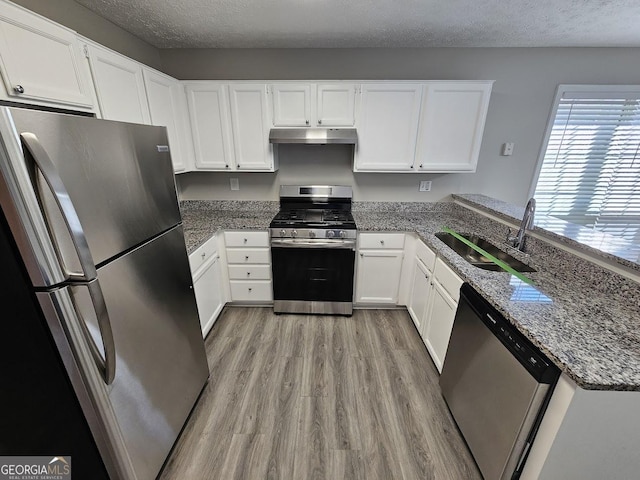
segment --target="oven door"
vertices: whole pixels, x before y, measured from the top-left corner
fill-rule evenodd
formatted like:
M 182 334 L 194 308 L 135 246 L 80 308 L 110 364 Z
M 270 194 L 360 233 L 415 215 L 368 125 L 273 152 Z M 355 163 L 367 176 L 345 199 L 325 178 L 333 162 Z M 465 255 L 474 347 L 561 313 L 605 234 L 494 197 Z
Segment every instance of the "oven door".
M 350 315 L 352 311 L 355 253 L 355 242 L 306 241 L 302 240 L 274 239 L 271 246 L 273 275 L 274 309 L 275 313 L 312 313 Z

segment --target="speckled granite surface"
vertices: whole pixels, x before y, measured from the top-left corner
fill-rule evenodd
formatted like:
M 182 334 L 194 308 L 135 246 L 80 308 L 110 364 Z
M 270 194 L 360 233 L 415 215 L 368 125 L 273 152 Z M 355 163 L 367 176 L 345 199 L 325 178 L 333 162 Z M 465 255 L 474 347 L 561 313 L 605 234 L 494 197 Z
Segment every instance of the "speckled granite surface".
M 269 224 L 279 209 L 279 202 L 237 201 L 181 201 L 180 206 L 184 227 L 186 247 L 189 254 L 200 246 L 220 228 L 231 230 L 239 229 L 264 230 L 268 228 Z
M 585 252 L 614 262 L 631 269 L 640 271 L 640 247 L 625 240 L 550 216 L 537 214 L 535 218 L 535 225 L 534 232 L 557 242 L 563 243 L 572 248 L 581 250 Z M 509 222 L 519 223 L 524 213 L 524 208 L 479 194 L 452 194 L 453 198 L 460 202 L 490 213 Z
M 500 246 L 504 238 L 504 226 L 455 203 L 422 204 L 413 209 L 412 204 L 383 204 L 378 207 L 366 201 L 367 205 L 354 204 L 353 213 L 360 231 L 399 231 L 414 232 L 466 281 L 478 291 L 582 388 L 601 390 L 640 390 L 640 285 L 533 237 L 528 239 L 529 255 L 511 251 L 514 256 L 538 269 L 535 273 L 525 274 L 535 282 L 533 288 L 505 272 L 490 272 L 473 267 L 433 235 L 445 225 L 461 233 L 475 233 Z M 237 209 L 215 210 L 225 207 L 224 202 L 182 202 L 181 206 L 190 252 L 204 241 L 218 229 L 265 229 L 277 211 L 277 202 L 269 202 L 253 209 L 238 204 Z

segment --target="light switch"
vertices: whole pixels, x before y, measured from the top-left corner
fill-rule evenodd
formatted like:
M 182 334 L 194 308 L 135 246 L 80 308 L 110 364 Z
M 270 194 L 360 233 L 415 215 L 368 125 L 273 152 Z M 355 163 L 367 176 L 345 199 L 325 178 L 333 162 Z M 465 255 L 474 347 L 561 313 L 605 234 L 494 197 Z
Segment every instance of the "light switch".
M 510 156 L 513 154 L 514 144 L 513 142 L 508 142 L 503 144 L 502 149 L 502 155 L 505 156 Z
M 237 178 L 230 178 L 230 189 L 233 191 L 238 191 L 239 189 L 239 179 Z

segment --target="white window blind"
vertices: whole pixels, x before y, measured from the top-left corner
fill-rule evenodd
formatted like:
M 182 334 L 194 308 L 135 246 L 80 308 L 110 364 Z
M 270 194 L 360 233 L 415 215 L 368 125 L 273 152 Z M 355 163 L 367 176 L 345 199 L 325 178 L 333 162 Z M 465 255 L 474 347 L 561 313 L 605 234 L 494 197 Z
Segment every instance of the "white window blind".
M 559 98 L 557 110 L 551 129 L 534 195 L 537 201 L 537 211 L 577 224 L 600 230 L 636 243 L 640 243 L 640 93 L 583 92 L 564 92 Z

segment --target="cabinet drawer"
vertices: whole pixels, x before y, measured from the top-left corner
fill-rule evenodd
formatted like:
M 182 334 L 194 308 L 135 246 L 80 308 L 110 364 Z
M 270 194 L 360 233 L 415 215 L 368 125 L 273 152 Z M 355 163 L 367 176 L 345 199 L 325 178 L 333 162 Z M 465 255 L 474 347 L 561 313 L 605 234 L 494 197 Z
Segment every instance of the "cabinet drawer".
M 189 255 L 189 262 L 191 269 L 192 274 L 196 272 L 210 257 L 217 253 L 218 249 L 217 238 L 216 234 L 208 240 Z
M 436 254 L 419 239 L 416 244 L 416 257 L 421 260 L 423 264 L 427 267 L 430 272 L 433 272 L 436 256 Z
M 458 302 L 460 293 L 460 288 L 464 281 L 458 277 L 440 258 L 438 258 L 435 265 L 434 278 L 452 298 L 454 301 Z
M 269 265 L 257 265 L 249 264 L 247 265 L 229 265 L 229 276 L 230 280 L 271 280 L 271 269 Z
M 363 233 L 359 235 L 359 249 L 404 249 L 405 234 L 389 233 Z
M 224 232 L 225 239 L 225 243 L 227 247 L 269 247 L 269 237 L 268 232 L 244 231 L 237 231 L 235 232 Z
M 227 260 L 228 264 L 270 264 L 270 250 L 267 248 L 227 248 Z
M 232 301 L 237 301 L 268 302 L 272 301 L 273 296 L 272 289 L 272 284 L 270 280 L 254 281 L 232 280 L 230 283 L 231 297 Z

